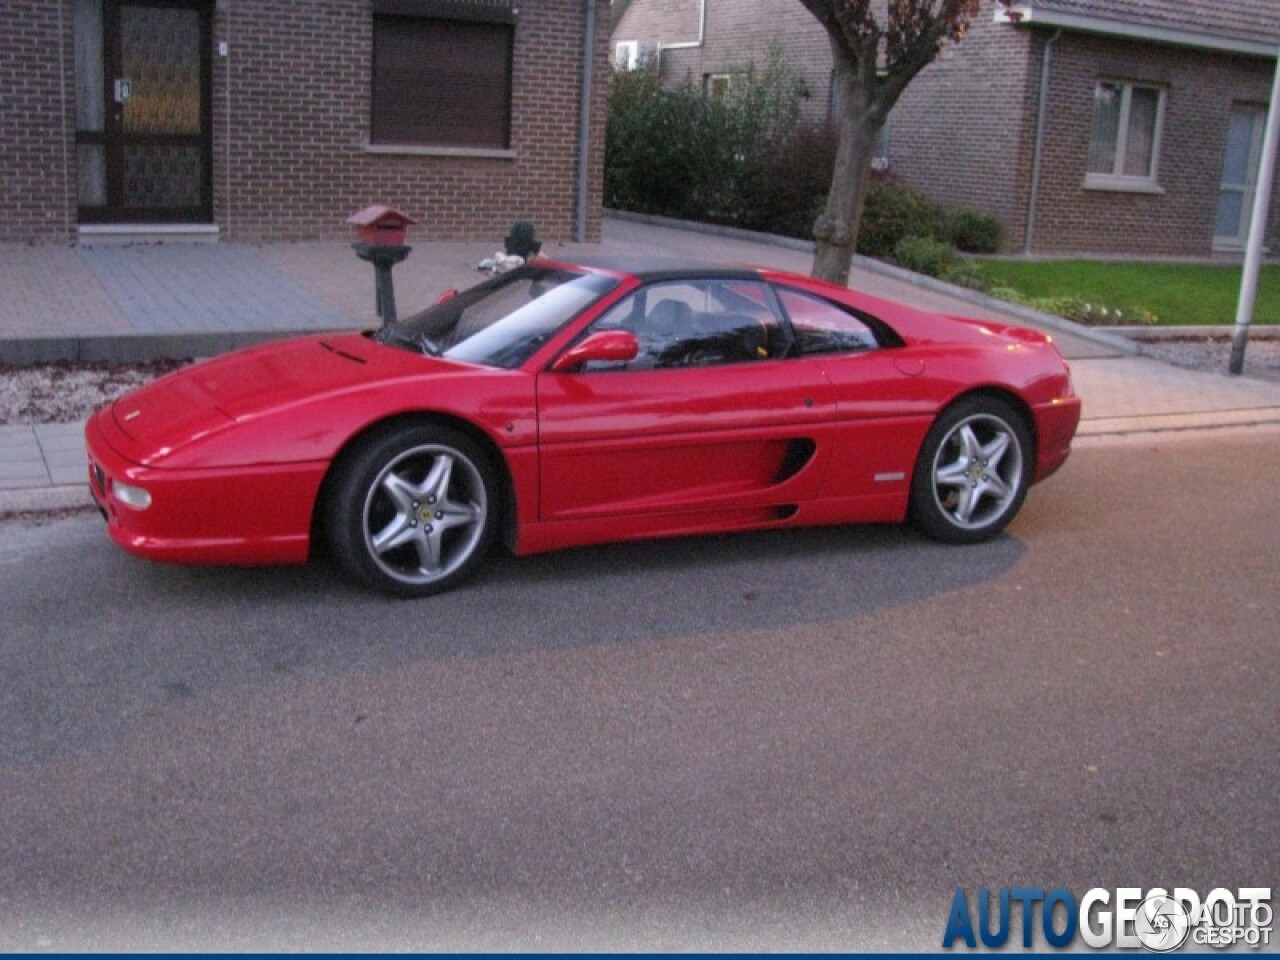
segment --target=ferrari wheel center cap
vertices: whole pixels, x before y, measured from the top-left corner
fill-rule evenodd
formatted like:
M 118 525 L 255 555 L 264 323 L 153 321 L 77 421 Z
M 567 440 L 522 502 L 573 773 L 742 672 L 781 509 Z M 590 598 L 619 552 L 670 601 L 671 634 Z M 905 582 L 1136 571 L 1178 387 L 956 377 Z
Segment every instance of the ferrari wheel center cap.
M 427 523 L 431 521 L 433 515 L 431 507 L 427 506 L 424 506 L 418 510 L 418 518 L 420 522 Z

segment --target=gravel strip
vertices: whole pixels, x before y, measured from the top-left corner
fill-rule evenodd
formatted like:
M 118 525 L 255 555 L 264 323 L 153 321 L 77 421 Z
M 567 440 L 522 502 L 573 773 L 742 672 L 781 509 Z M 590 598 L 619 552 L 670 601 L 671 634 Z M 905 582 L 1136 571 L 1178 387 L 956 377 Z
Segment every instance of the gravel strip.
M 97 408 L 114 400 L 125 393 L 183 365 L 181 361 L 153 361 L 139 364 L 80 364 L 62 363 L 21 367 L 0 365 L 0 425 L 31 425 L 83 421 Z
M 1232 339 L 1228 337 L 1191 337 L 1177 339 L 1145 341 L 1142 345 L 1144 354 L 1174 365 L 1209 372 L 1226 373 L 1230 356 Z M 1280 382 L 1280 340 L 1255 338 L 1249 341 L 1245 352 L 1244 375 Z

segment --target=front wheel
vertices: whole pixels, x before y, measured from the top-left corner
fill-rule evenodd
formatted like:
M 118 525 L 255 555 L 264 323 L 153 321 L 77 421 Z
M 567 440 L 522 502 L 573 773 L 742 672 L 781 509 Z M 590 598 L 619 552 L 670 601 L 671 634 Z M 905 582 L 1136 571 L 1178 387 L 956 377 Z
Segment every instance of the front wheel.
M 1032 441 L 1023 417 L 1003 401 L 988 397 L 975 397 L 959 401 L 942 413 L 927 435 L 914 472 L 911 493 L 911 518 L 930 537 L 949 543 L 974 543 L 986 540 L 1002 530 L 1018 512 L 1030 484 Z
M 408 426 L 375 437 L 354 451 L 337 469 L 326 515 L 326 527 L 333 554 L 342 569 L 366 584 L 398 596 L 427 596 L 450 588 L 472 573 L 492 543 L 496 526 L 497 482 L 487 455 L 469 438 L 445 427 Z

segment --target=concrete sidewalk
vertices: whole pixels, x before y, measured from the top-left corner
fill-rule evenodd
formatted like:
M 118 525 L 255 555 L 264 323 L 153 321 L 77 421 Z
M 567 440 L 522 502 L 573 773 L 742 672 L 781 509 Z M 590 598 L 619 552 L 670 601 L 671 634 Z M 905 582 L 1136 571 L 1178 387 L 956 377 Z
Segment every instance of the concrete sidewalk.
M 157 355 L 208 355 L 271 337 L 310 331 L 368 326 L 375 323 L 372 272 L 345 243 L 312 243 L 42 247 L 0 245 L 0 361 L 23 363 L 59 358 L 134 360 Z M 1137 348 L 1115 337 L 1015 308 L 859 258 L 850 285 L 875 295 L 949 313 L 1041 327 L 1050 331 L 1071 362 L 1077 389 L 1084 401 L 1083 437 L 1280 423 L 1280 383 L 1185 370 L 1137 355 Z M 0 512 L 64 508 L 88 503 L 81 424 L 0 427 Z M 811 258 L 801 245 L 774 243 L 728 231 L 695 231 L 666 224 L 609 218 L 602 245 L 564 245 L 546 249 L 547 255 L 658 255 L 745 262 L 807 273 Z M 474 266 L 501 244 L 417 242 L 409 259 L 395 271 L 397 303 L 402 315 L 434 300 L 445 289 L 468 286 L 483 278 Z

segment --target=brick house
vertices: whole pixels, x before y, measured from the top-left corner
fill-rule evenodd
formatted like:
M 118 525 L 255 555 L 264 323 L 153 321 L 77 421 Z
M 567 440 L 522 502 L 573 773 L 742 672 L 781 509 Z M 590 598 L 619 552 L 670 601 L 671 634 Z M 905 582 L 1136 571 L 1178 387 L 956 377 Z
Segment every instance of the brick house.
M 883 164 L 895 176 L 919 187 L 945 205 L 963 205 L 997 215 L 1005 227 L 1006 247 L 1012 252 L 1190 257 L 1237 253 L 1243 248 L 1258 171 L 1262 137 L 1280 43 L 1280 3 L 1275 0 L 1020 0 L 1008 12 L 985 0 L 965 40 L 948 48 L 910 86 L 891 115 L 883 145 Z M 674 82 L 691 75 L 713 93 L 749 61 L 762 61 L 771 43 L 780 43 L 810 92 L 809 117 L 829 116 L 832 59 L 824 30 L 795 0 L 615 0 L 614 55 L 627 64 L 645 59 Z M 1268 245 L 1280 250 L 1280 191 L 1276 191 L 1269 219 Z
M 601 0 L 267 0 L 0 0 L 0 241 L 71 241 L 104 232 L 128 236 L 164 233 L 237 240 L 346 238 L 345 216 L 375 201 L 406 209 L 430 239 L 501 238 L 516 218 L 532 219 L 546 240 L 599 237 L 609 50 L 609 6 Z

